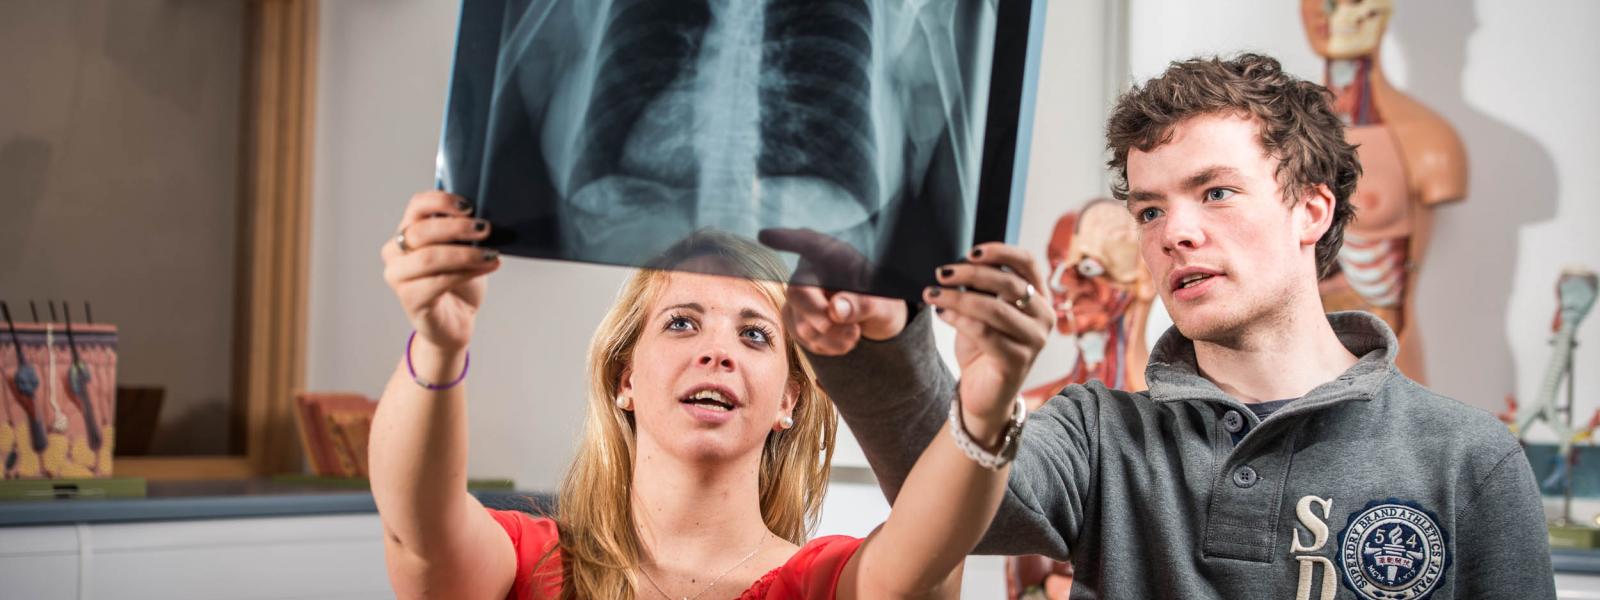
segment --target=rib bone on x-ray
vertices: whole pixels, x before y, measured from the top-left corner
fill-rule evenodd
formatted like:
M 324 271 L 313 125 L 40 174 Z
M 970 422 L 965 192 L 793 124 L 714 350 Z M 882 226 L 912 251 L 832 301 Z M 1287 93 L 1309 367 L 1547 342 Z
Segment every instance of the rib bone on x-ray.
M 466 0 L 503 4 L 478 201 L 495 223 L 553 219 L 537 242 L 520 235 L 523 244 L 552 246 L 526 253 L 614 264 L 641 264 L 662 249 L 699 228 L 713 228 L 753 238 L 765 227 L 808 228 L 845 241 L 875 263 L 896 255 L 934 253 L 929 265 L 952 258 L 968 243 L 977 191 L 995 15 L 994 0 Z M 453 162 L 441 157 L 441 179 L 449 190 Z M 506 184 L 533 179 L 542 185 Z M 543 170 L 537 177 L 518 171 Z

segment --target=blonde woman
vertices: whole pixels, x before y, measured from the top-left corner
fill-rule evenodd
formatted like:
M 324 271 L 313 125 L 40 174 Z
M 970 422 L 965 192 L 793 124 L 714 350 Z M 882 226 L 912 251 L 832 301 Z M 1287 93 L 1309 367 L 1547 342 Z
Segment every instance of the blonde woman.
M 733 236 L 701 233 L 681 243 L 627 282 L 588 349 L 590 389 L 585 433 L 551 519 L 485 509 L 465 490 L 467 349 L 487 275 L 499 268 L 497 253 L 451 242 L 484 239 L 489 224 L 470 217 L 470 204 L 453 195 L 429 190 L 412 198 L 395 238 L 384 244 L 385 275 L 416 330 L 379 406 L 371 441 L 372 483 L 384 529 L 390 579 L 400 597 L 495 598 L 736 598 L 747 599 L 957 597 L 961 559 L 975 545 L 998 506 L 1008 469 L 983 468 L 972 457 L 992 456 L 945 435 L 923 454 L 889 520 L 866 540 L 839 535 L 807 540 L 825 489 L 837 418 L 798 348 L 782 326 L 784 268 L 771 252 Z M 997 432 L 1010 422 L 1019 385 L 1049 330 L 1049 302 L 979 303 L 953 289 L 930 289 L 929 299 L 961 331 L 960 352 L 967 377 L 959 412 L 966 431 Z M 1042 287 L 1032 265 L 972 262 L 940 277 L 950 286 L 987 284 L 987 289 Z M 995 447 L 1001 438 L 980 433 L 975 446 Z M 700 275 L 694 271 L 738 274 L 746 278 Z

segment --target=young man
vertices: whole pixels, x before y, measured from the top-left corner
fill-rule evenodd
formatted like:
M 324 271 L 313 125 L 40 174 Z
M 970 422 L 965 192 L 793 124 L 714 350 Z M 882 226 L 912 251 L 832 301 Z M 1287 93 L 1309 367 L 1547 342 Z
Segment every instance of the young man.
M 1175 325 L 1157 343 L 1147 371 L 1149 392 L 1131 394 L 1093 383 L 1069 386 L 1027 420 L 1005 501 L 978 552 L 1001 554 L 1044 554 L 1075 563 L 1077 596 L 1108 598 L 1264 598 L 1335 599 L 1554 598 L 1554 587 L 1540 496 L 1522 448 L 1495 417 L 1415 385 L 1395 369 L 1396 338 L 1381 320 L 1366 313 L 1323 314 L 1317 279 L 1335 261 L 1360 166 L 1322 87 L 1285 74 L 1276 60 L 1248 53 L 1230 60 L 1200 59 L 1181 62 L 1120 98 L 1107 127 L 1117 194 L 1139 224 L 1141 252 Z M 811 352 L 821 380 L 862 445 L 891 503 L 910 467 L 944 420 L 957 387 L 935 351 L 925 310 L 909 318 L 899 301 L 795 288 L 789 319 Z M 971 431 L 974 438 L 998 444 L 999 431 Z

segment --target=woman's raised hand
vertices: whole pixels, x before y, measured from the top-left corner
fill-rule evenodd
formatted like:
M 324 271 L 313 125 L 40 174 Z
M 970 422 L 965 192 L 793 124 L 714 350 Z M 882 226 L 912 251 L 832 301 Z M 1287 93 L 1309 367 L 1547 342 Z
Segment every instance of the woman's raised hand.
M 516 576 L 516 559 L 505 543 L 506 533 L 466 488 L 468 431 L 463 381 L 475 316 L 486 292 L 486 276 L 501 265 L 497 252 L 469 245 L 488 236 L 488 223 L 472 217 L 472 205 L 457 195 L 431 190 L 413 195 L 393 236 L 383 243 L 384 278 L 396 295 L 416 333 L 390 379 L 373 419 L 368 453 L 372 493 L 382 521 L 390 582 L 399 598 L 428 597 L 430 593 L 465 598 L 505 597 Z
M 1007 445 L 1005 436 L 1023 380 L 1043 347 L 1054 321 L 1053 308 L 1035 262 L 1024 250 L 994 242 L 976 246 L 963 262 L 937 268 L 937 285 L 924 289 L 923 300 L 957 332 L 956 353 L 961 368 L 958 395 L 960 423 L 951 421 L 922 452 L 903 484 L 888 520 L 865 543 L 842 572 L 839 598 L 958 598 L 960 593 L 960 565 L 981 539 L 1003 500 L 1015 446 Z M 970 437 L 989 457 L 977 454 L 963 440 Z M 996 453 L 1006 460 L 990 463 Z
M 410 200 L 394 237 L 385 241 L 380 253 L 385 265 L 384 278 L 395 293 L 419 338 L 446 352 L 463 350 L 469 343 L 477 310 L 486 294 L 486 276 L 500 266 L 498 251 L 458 243 L 484 240 L 490 232 L 487 221 L 471 218 L 472 204 L 459 196 L 435 189 L 416 193 Z
M 966 262 L 941 266 L 936 274 L 939 285 L 924 290 L 924 298 L 957 332 L 956 352 L 961 371 L 959 396 L 970 432 L 981 441 L 994 432 L 984 425 L 1003 425 L 1030 368 L 1044 346 L 1055 320 L 1051 300 L 1036 263 L 1024 249 L 997 243 L 980 244 L 969 253 Z

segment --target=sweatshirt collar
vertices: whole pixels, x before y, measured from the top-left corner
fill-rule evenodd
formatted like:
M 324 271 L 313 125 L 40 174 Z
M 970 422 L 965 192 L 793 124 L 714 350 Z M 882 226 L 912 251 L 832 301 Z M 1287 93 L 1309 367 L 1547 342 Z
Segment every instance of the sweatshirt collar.
M 1366 312 L 1351 311 L 1327 314 L 1329 322 L 1340 342 L 1359 360 L 1338 377 L 1313 389 L 1283 411 L 1298 412 L 1354 399 L 1372 399 L 1394 374 L 1394 358 L 1398 350 L 1398 340 L 1384 321 Z M 1151 398 L 1157 402 L 1204 400 L 1217 401 L 1232 405 L 1242 405 L 1238 400 L 1228 395 L 1199 373 L 1193 342 L 1172 326 L 1160 338 L 1152 352 L 1146 374 Z

